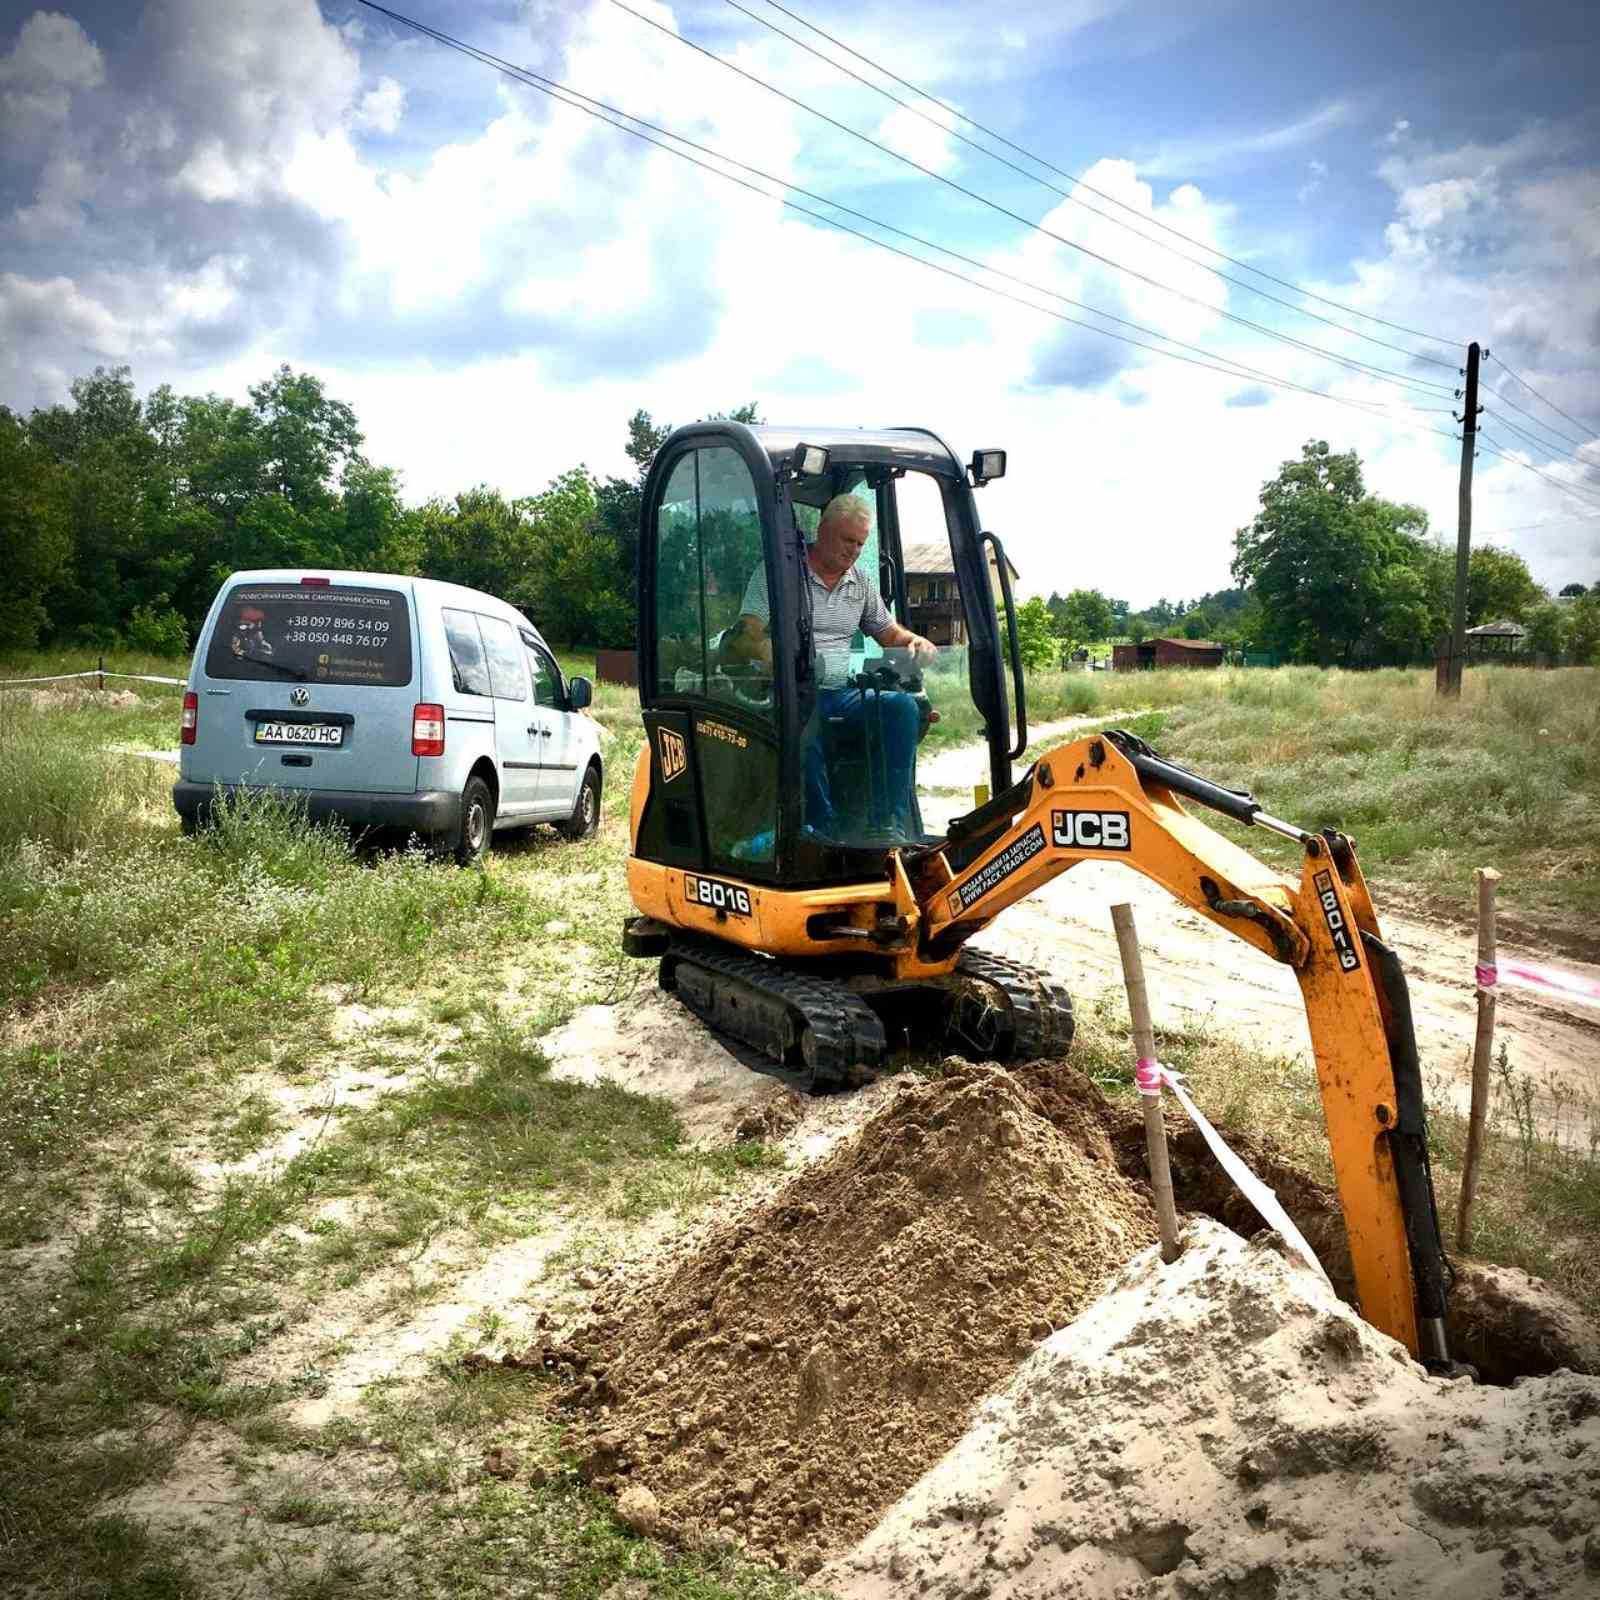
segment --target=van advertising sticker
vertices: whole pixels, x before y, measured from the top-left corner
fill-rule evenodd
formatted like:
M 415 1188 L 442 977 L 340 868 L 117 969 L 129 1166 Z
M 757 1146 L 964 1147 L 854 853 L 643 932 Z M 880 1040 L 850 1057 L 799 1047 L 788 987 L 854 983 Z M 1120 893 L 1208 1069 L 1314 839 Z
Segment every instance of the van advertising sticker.
M 1045 838 L 1042 825 L 1036 823 L 1008 846 L 1004 851 L 948 895 L 949 913 L 958 916 L 1045 849 Z

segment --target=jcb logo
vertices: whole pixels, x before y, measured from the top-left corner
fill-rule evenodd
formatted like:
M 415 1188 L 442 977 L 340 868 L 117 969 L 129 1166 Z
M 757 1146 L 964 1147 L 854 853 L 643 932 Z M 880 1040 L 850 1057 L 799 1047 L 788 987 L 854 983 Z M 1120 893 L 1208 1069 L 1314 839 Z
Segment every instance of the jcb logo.
M 747 917 L 753 913 L 748 890 L 740 886 L 692 874 L 684 874 L 685 900 L 721 911 Z
M 1120 811 L 1072 811 L 1054 810 L 1052 814 L 1052 830 L 1054 842 L 1058 847 L 1128 851 L 1131 847 L 1129 813 Z
M 1348 972 L 1356 970 L 1360 964 L 1351 931 L 1340 907 L 1330 874 L 1326 872 L 1318 872 L 1314 877 L 1314 884 L 1322 911 L 1342 970 Z
M 662 728 L 657 732 L 658 748 L 664 782 L 670 782 L 682 774 L 686 768 L 686 749 L 683 737 L 670 729 Z

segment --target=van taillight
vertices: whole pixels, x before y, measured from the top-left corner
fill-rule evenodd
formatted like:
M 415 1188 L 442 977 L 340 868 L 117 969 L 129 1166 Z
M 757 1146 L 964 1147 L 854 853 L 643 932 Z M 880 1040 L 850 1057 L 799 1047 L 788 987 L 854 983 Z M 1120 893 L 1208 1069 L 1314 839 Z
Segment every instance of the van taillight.
M 302 586 L 313 587 L 331 587 L 331 579 L 326 577 L 304 576 L 300 581 Z
M 413 707 L 412 755 L 433 757 L 442 756 L 445 749 L 445 714 L 443 705 L 432 703 L 418 703 Z
M 198 700 L 195 692 L 187 691 L 183 698 L 180 731 L 181 743 L 185 745 L 193 745 L 196 740 L 198 713 Z

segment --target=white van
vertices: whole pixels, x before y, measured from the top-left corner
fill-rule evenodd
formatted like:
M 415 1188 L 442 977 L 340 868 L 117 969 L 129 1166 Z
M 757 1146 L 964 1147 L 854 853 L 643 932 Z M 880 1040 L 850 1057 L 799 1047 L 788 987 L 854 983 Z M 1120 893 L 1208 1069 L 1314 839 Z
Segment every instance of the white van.
M 179 778 L 172 795 L 186 832 L 203 820 L 220 796 L 271 789 L 301 797 L 312 818 L 335 816 L 355 825 L 406 828 L 469 863 L 484 854 L 492 831 L 551 821 L 573 840 L 591 836 L 598 825 L 603 777 L 597 725 L 581 713 L 593 696 L 589 679 L 566 680 L 536 627 L 514 607 L 480 591 L 422 578 L 346 571 L 261 570 L 236 573 L 222 585 L 199 636 L 183 704 Z

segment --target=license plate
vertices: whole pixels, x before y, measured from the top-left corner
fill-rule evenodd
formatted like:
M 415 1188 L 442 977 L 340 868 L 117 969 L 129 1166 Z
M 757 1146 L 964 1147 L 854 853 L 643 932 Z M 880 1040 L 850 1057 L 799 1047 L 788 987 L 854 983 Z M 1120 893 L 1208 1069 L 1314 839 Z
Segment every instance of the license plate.
M 342 744 L 343 727 L 337 724 L 264 721 L 256 723 L 254 737 L 256 743 L 276 743 L 338 747 Z

